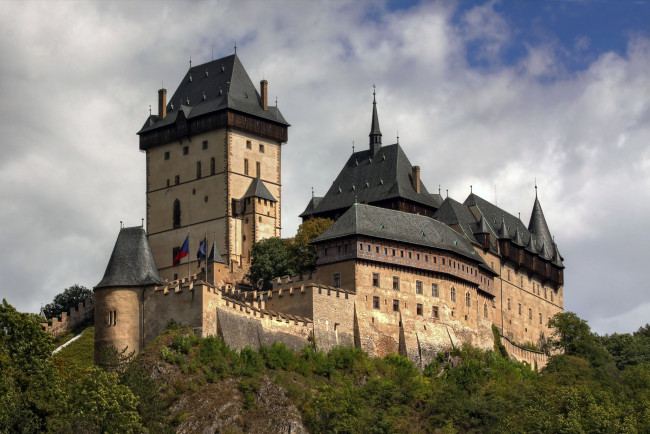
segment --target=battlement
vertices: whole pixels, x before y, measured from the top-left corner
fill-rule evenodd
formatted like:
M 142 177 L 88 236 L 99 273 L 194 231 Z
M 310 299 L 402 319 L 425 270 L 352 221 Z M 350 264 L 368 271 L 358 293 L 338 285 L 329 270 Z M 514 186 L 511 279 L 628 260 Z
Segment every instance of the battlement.
M 312 324 L 313 319 L 296 315 L 269 310 L 264 308 L 259 308 L 241 301 L 227 296 L 223 296 L 224 305 L 238 311 L 261 319 L 268 318 L 279 322 L 283 322 L 288 324 L 293 323 L 294 325 L 298 325 L 306 327 Z
M 94 313 L 94 298 L 87 298 L 78 304 L 77 307 L 70 308 L 69 312 L 62 312 L 60 316 L 51 318 L 46 322 L 42 322 L 41 325 L 45 331 L 56 337 L 72 329 L 78 325 L 92 318 Z
M 545 353 L 521 347 L 512 342 L 505 336 L 501 335 L 502 343 L 506 349 L 507 353 L 517 361 L 527 363 L 533 368 L 536 364 L 538 369 L 545 367 L 548 362 L 548 357 Z

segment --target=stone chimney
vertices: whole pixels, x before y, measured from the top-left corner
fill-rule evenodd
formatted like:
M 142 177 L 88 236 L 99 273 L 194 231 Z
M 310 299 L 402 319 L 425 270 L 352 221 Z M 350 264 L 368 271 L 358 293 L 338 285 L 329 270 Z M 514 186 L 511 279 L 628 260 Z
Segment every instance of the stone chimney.
M 166 116 L 166 98 L 167 90 L 163 88 L 158 90 L 158 97 L 159 95 L 158 104 L 158 118 L 161 120 L 165 118 Z
M 413 187 L 417 194 L 421 192 L 420 187 L 420 167 L 418 166 L 413 166 L 412 169 L 412 183 Z
M 267 80 L 261 80 L 260 84 L 260 88 L 261 102 L 263 110 L 268 110 L 268 84 Z

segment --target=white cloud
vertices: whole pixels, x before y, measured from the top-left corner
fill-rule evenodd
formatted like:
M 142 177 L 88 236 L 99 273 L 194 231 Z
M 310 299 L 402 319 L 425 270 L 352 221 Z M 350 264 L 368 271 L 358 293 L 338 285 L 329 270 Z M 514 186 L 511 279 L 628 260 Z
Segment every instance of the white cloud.
M 33 311 L 73 282 L 92 286 L 100 280 L 122 219 L 127 225 L 137 225 L 144 214 L 144 162 L 135 133 L 142 125 L 162 80 L 171 92 L 186 69 L 190 54 L 195 65 L 214 58 L 232 53 L 234 42 L 253 82 L 267 77 L 272 102 L 277 94 L 280 108 L 291 125 L 288 143 L 283 149 L 283 235 L 293 235 L 313 185 L 318 196 L 324 194 L 347 158 L 354 139 L 357 149 L 368 146 L 373 82 L 377 85 L 378 108 L 384 143 L 394 143 L 396 134 L 412 163 L 421 165 L 423 181 L 432 193 L 441 187 L 462 202 L 470 189 L 491 201 L 497 185 L 498 204 L 527 223 L 533 203 L 535 177 L 546 217 L 566 260 L 566 306 L 592 322 L 605 315 L 620 317 L 620 326 L 632 330 L 643 324 L 625 313 L 650 300 L 650 293 L 644 290 L 643 257 L 650 238 L 645 228 L 650 217 L 650 113 L 649 102 L 650 41 L 634 36 L 625 54 L 602 53 L 581 73 L 568 73 L 556 54 L 555 43 L 528 47 L 528 54 L 517 64 L 508 67 L 499 60 L 518 32 L 488 3 L 470 8 L 456 24 L 454 4 L 425 2 L 402 11 L 389 13 L 382 4 L 343 1 L 335 3 L 285 2 L 200 2 L 129 3 L 5 2 L 0 4 L 0 121 L 1 128 L 0 193 L 4 203 L 0 213 L 2 255 L 0 268 L 4 281 L 0 294 L 20 309 Z M 464 58 L 470 47 L 479 47 L 490 69 L 472 69 Z M 580 42 L 587 52 L 594 46 Z M 612 301 L 612 290 L 621 295 Z

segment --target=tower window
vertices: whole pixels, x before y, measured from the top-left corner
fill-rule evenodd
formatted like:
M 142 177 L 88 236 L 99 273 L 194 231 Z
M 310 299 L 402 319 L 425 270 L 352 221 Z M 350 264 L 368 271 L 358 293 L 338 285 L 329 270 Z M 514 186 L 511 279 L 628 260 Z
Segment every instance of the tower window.
M 452 287 L 450 291 L 450 298 L 452 302 L 455 302 L 456 300 L 456 291 L 455 287 Z
M 261 177 L 261 167 L 260 162 L 256 162 L 256 177 L 259 178 Z
M 264 153 L 265 152 L 264 148 L 264 144 L 259 144 L 259 151 L 260 153 Z
M 507 306 L 508 310 L 511 310 L 511 301 L 509 297 L 507 300 Z
M 183 155 L 187 155 L 189 152 L 189 148 L 188 146 L 184 146 L 183 149 Z
M 372 283 L 373 287 L 379 287 L 380 278 L 379 277 L 379 273 L 373 273 L 372 276 Z
M 488 308 L 486 303 L 484 303 L 484 317 L 487 318 L 488 316 Z
M 211 175 L 214 175 L 216 171 L 216 168 L 215 159 L 216 158 L 212 157 L 210 163 L 210 171 Z
M 400 284 L 399 277 L 397 276 L 393 276 L 393 290 L 399 291 L 400 289 Z
M 439 293 L 438 284 L 436 283 L 432 283 L 432 296 L 435 297 L 439 297 Z
M 394 312 L 398 312 L 399 310 L 399 300 L 394 299 L 393 302 L 393 310 Z
M 423 316 L 423 305 L 419 303 L 416 306 L 416 311 L 417 315 Z
M 337 288 L 340 287 L 341 283 L 341 278 L 340 273 L 334 273 L 333 276 L 333 286 Z
M 532 320 L 532 310 L 533 309 L 529 308 L 529 320 Z
M 249 172 L 248 159 L 244 159 L 244 174 L 247 175 L 249 174 Z
M 204 150 L 208 149 L 208 141 L 203 141 L 202 144 L 202 149 Z
M 252 144 L 250 140 L 247 140 L 246 143 L 246 148 L 248 149 L 252 149 Z
M 518 314 L 521 315 L 522 313 L 522 308 L 521 303 L 518 303 Z
M 542 315 L 540 312 L 539 317 L 539 323 L 542 324 L 543 322 Z
M 169 160 L 170 156 L 170 152 L 168 151 L 167 150 L 164 154 L 164 160 Z
M 181 208 L 180 203 L 178 199 L 177 198 L 174 202 L 173 207 L 173 228 L 179 228 L 181 225 Z
M 467 307 L 471 307 L 471 297 L 469 292 L 467 292 L 466 295 L 466 305 Z
M 379 309 L 380 307 L 380 300 L 378 296 L 373 296 L 373 309 Z
M 438 318 L 439 318 L 438 306 L 433 306 L 432 311 L 432 317 L 437 319 Z
M 197 179 L 200 179 L 201 177 L 201 162 L 199 161 L 197 161 L 196 166 L 196 175 Z
M 166 182 L 166 186 L 169 187 L 170 187 L 170 179 L 167 179 Z
M 417 280 L 416 283 L 416 294 L 423 294 L 423 282 L 419 280 Z

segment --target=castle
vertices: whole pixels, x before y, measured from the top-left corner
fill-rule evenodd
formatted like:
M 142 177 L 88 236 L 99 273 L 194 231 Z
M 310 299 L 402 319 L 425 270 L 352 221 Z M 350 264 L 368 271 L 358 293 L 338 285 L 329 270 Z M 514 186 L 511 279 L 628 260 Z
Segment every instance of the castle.
M 317 269 L 312 274 L 277 278 L 271 291 L 255 291 L 239 284 L 251 263 L 251 244 L 262 239 L 280 236 L 281 188 L 281 150 L 288 137 L 288 124 L 277 107 L 268 106 L 268 82 L 262 79 L 258 93 L 236 54 L 190 68 L 168 103 L 166 89 L 159 89 L 158 114 L 149 116 L 139 133 L 140 149 L 146 153 L 147 228 L 122 228 L 102 281 L 95 288 L 95 358 L 107 345 L 138 352 L 164 329 L 169 320 L 191 325 L 199 335 L 219 335 L 235 349 L 280 341 L 299 349 L 313 337 L 323 351 L 338 345 L 354 345 L 377 357 L 399 352 L 424 367 L 438 352 L 466 342 L 485 349 L 493 346 L 492 324 L 497 326 L 515 358 L 544 365 L 545 355 L 517 347 L 514 342 L 542 343 L 548 332 L 548 319 L 563 309 L 563 260 L 547 225 L 539 200 L 535 197 L 529 225 L 473 193 L 463 203 L 428 192 L 420 178 L 420 166 L 412 166 L 399 143 L 384 146 L 374 97 L 368 149 L 353 153 L 324 197 L 312 197 L 301 218 L 329 217 L 336 222 L 313 242 L 317 252 Z

